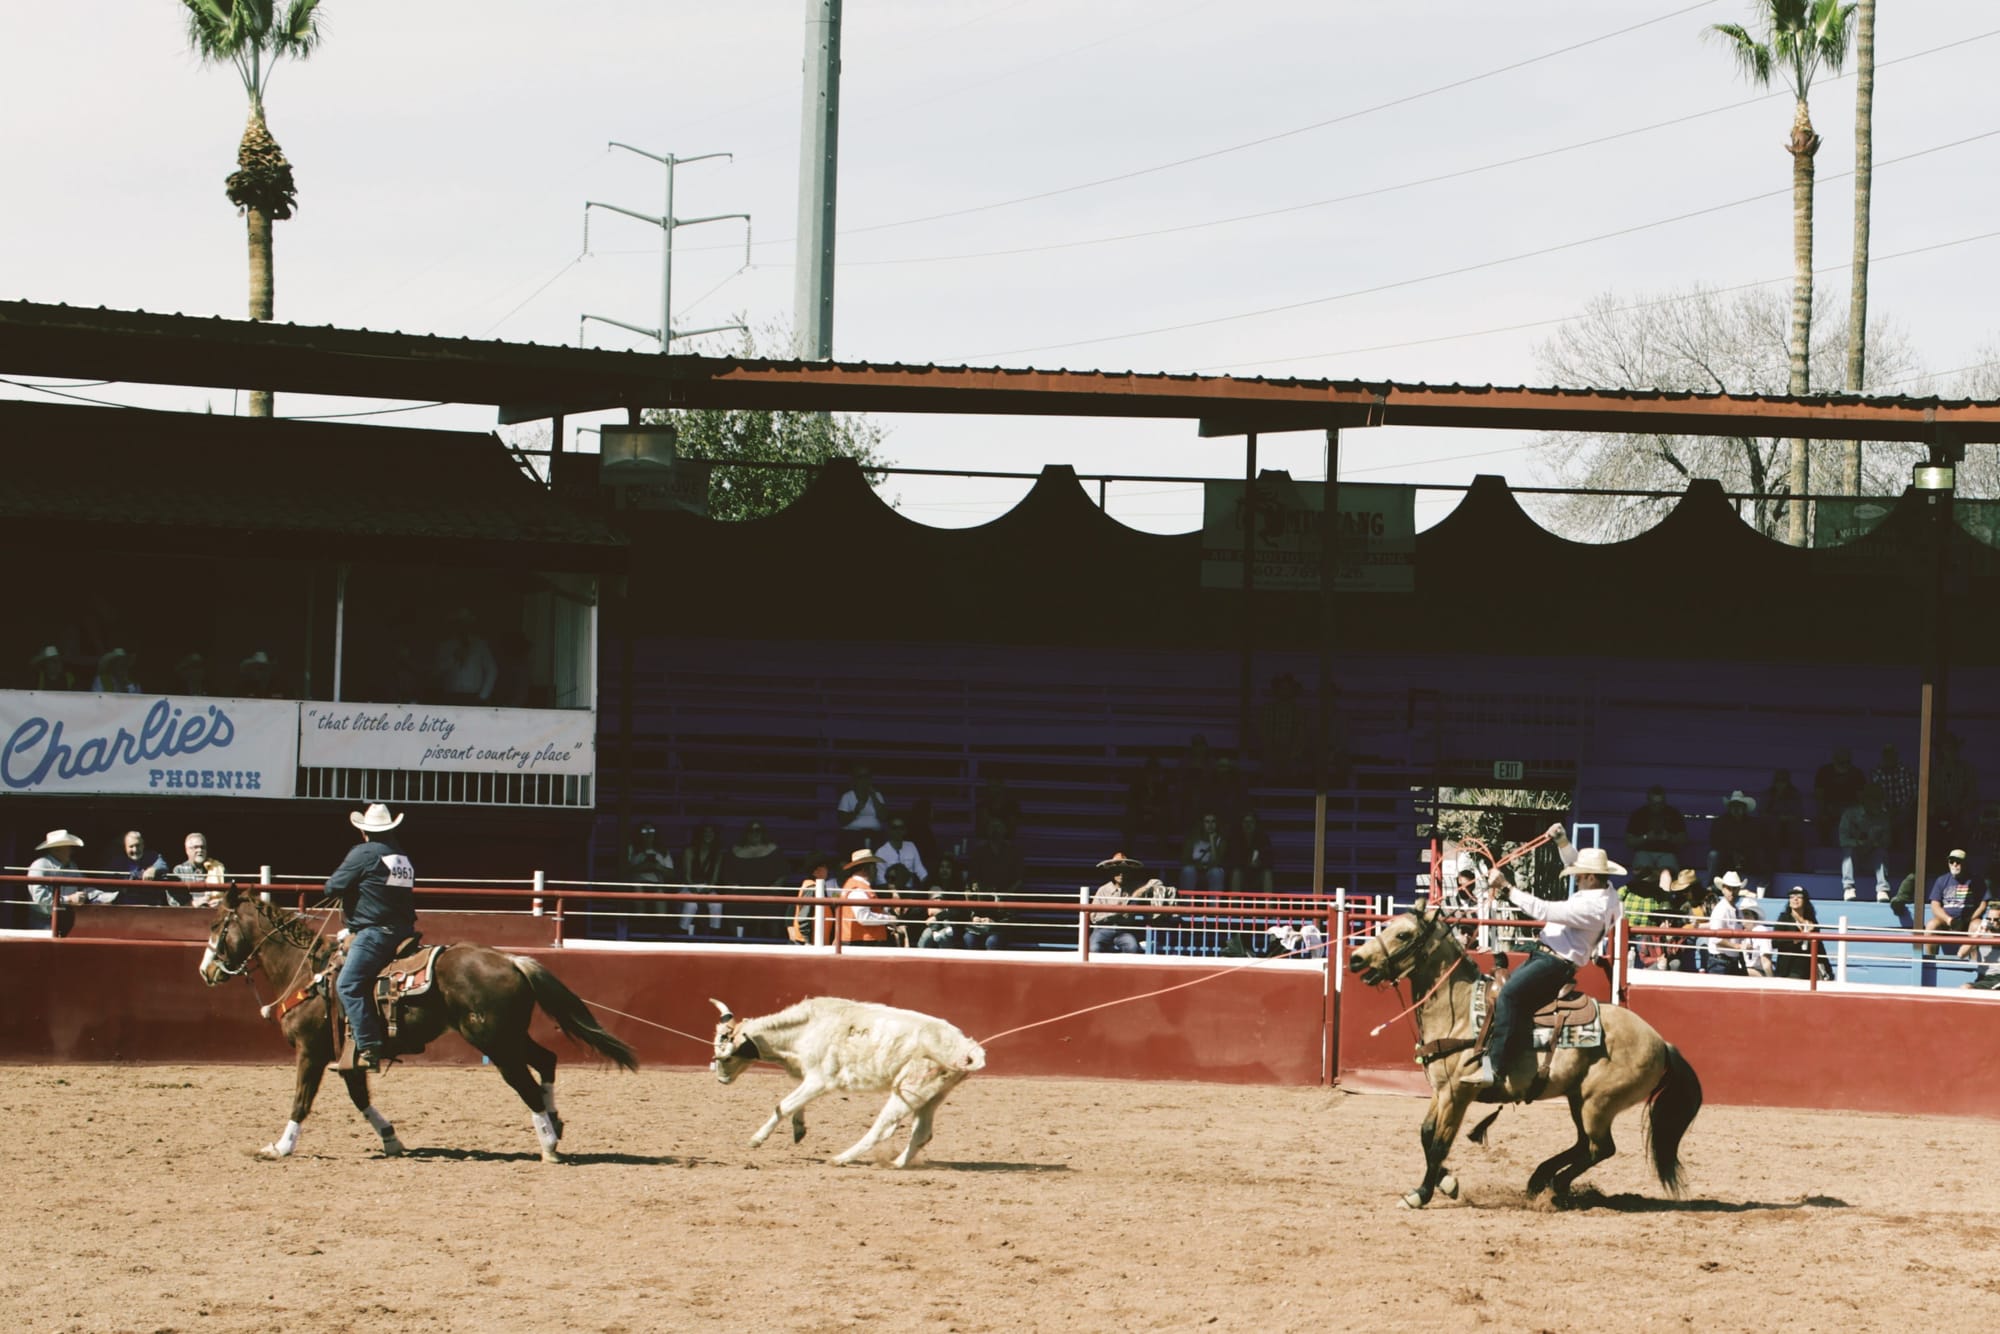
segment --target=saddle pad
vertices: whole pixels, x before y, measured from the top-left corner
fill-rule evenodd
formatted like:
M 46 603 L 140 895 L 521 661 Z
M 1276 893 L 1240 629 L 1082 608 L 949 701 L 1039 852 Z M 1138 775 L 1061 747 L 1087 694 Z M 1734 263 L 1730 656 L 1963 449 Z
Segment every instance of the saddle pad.
M 1599 1003 L 1579 991 L 1571 990 L 1536 1012 L 1532 1026 L 1533 1050 L 1547 1050 L 1552 1044 L 1559 1049 L 1579 1049 L 1600 1048 L 1605 1044 Z M 1471 1025 L 1473 1033 L 1484 1035 L 1489 986 L 1477 985 L 1471 991 Z M 1590 1016 L 1586 1022 L 1576 1022 L 1576 1018 L 1585 1011 Z

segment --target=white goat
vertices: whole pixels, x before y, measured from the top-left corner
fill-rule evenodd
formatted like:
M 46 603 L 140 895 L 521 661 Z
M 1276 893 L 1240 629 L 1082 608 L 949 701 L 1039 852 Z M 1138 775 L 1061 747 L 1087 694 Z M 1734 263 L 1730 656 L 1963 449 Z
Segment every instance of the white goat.
M 750 1138 L 752 1147 L 761 1145 L 785 1117 L 791 1117 L 794 1142 L 805 1136 L 804 1105 L 830 1090 L 889 1091 L 889 1098 L 866 1135 L 832 1160 L 837 1164 L 850 1164 L 889 1137 L 905 1117 L 912 1120 L 910 1140 L 893 1165 L 904 1168 L 932 1136 L 932 1121 L 938 1105 L 959 1082 L 985 1065 L 985 1051 L 947 1021 L 913 1011 L 834 997 L 814 997 L 768 1016 L 738 1019 L 721 1000 L 711 1000 L 720 1013 L 711 1068 L 724 1085 L 758 1059 L 780 1065 L 801 1082 L 777 1103 L 773 1116 Z

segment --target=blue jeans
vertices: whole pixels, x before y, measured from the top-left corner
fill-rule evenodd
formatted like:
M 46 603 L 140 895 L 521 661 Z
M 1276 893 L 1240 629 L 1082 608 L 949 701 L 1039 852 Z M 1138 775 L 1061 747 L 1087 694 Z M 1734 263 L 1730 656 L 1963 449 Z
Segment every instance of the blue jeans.
M 1843 848 L 1841 867 L 1843 891 L 1855 889 L 1855 874 L 1857 860 L 1865 868 L 1872 866 L 1875 872 L 1878 894 L 1886 896 L 1890 890 L 1887 871 L 1886 858 L 1882 850 L 1865 847 L 1853 848 Z
M 381 1022 L 370 995 L 376 978 L 393 958 L 396 945 L 409 931 L 379 926 L 356 929 L 350 938 L 347 956 L 336 982 L 336 989 L 358 1048 L 380 1047 L 384 1040 Z
M 1532 1016 L 1540 1008 L 1556 998 L 1575 977 L 1575 966 L 1557 956 L 1537 950 L 1529 953 L 1525 962 L 1512 973 L 1497 999 L 1486 1049 L 1496 1070 L 1503 1078 L 1521 1040 L 1516 1033 L 1526 1036 L 1532 1028 Z
M 1138 935 L 1132 929 L 1119 927 L 1094 927 L 1089 934 L 1089 946 L 1092 953 L 1142 953 Z

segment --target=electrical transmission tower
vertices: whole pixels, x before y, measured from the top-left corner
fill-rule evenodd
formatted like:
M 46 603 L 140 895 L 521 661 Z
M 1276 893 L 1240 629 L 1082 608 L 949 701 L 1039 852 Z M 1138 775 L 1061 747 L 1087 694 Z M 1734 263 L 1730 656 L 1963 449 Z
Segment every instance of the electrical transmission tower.
M 608 146 L 627 150 L 662 164 L 665 172 L 665 208 L 659 217 L 612 204 L 595 201 L 586 201 L 586 235 L 587 239 L 589 208 L 603 208 L 659 227 L 662 235 L 661 283 L 658 327 L 648 328 L 601 315 L 585 314 L 580 318 L 579 339 L 581 343 L 583 323 L 594 320 L 658 341 L 661 353 L 668 353 L 674 340 L 701 334 L 731 330 L 748 331 L 741 322 L 691 329 L 679 329 L 672 327 L 671 304 L 673 238 L 677 228 L 730 219 L 743 219 L 746 224 L 745 268 L 750 264 L 750 214 L 737 212 L 685 219 L 674 217 L 674 178 L 676 165 L 717 158 L 732 159 L 732 153 L 712 153 L 689 157 L 664 156 L 615 141 Z

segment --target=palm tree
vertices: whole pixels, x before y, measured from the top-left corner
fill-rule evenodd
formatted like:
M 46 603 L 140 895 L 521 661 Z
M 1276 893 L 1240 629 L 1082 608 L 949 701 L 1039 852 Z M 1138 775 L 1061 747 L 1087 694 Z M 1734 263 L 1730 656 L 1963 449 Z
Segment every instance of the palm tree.
M 318 0 L 192 0 L 182 0 L 187 10 L 190 44 L 204 63 L 232 65 L 239 74 L 250 103 L 250 116 L 238 150 L 238 169 L 225 180 L 226 194 L 247 220 L 250 283 L 249 318 L 269 321 L 274 315 L 274 283 L 272 261 L 272 223 L 291 216 L 297 197 L 292 168 L 266 125 L 264 94 L 277 63 L 283 58 L 306 59 L 320 42 Z M 269 391 L 251 391 L 249 412 L 253 416 L 272 416 L 273 402 Z
M 1875 0 L 1859 0 L 1855 45 L 1857 64 L 1857 92 L 1855 125 L 1854 224 L 1848 347 L 1845 388 L 1849 393 L 1858 394 L 1864 389 L 1866 368 L 1865 345 L 1872 172 L 1872 107 L 1874 84 L 1874 58 Z M 1844 450 L 1845 490 L 1850 495 L 1860 494 L 1862 471 L 1862 446 L 1859 440 L 1848 442 Z
M 1795 109 L 1791 133 L 1786 148 L 1793 158 L 1793 217 L 1794 279 L 1790 341 L 1790 392 L 1798 396 L 1810 392 L 1809 365 L 1812 282 L 1814 158 L 1822 140 L 1812 127 L 1809 106 L 1810 85 L 1822 67 L 1837 70 L 1845 61 L 1855 3 L 1838 0 L 1755 0 L 1761 36 L 1737 24 L 1716 24 L 1709 30 L 1726 44 L 1745 76 L 1757 87 L 1768 87 L 1778 79 L 1795 94 Z M 1806 543 L 1807 442 L 1791 441 L 1789 474 L 1788 541 L 1801 547 Z

